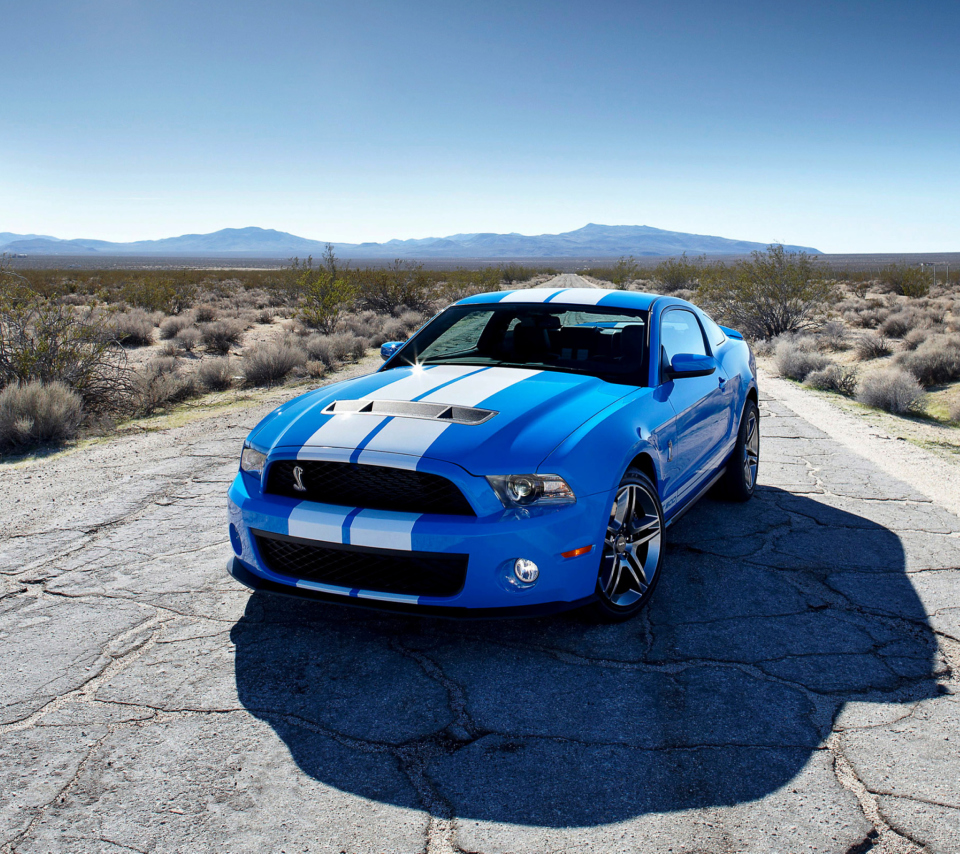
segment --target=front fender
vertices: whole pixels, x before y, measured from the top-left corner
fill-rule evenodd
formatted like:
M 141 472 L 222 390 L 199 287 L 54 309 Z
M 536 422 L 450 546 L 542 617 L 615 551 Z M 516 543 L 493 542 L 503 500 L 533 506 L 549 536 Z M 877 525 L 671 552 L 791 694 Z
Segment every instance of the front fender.
M 652 460 L 661 495 L 670 478 L 669 443 L 675 440 L 675 414 L 672 406 L 659 389 L 641 388 L 589 419 L 561 442 L 541 463 L 538 470 L 544 473 L 555 473 L 565 478 L 577 494 L 590 495 L 615 489 L 630 463 L 640 454 L 647 453 Z

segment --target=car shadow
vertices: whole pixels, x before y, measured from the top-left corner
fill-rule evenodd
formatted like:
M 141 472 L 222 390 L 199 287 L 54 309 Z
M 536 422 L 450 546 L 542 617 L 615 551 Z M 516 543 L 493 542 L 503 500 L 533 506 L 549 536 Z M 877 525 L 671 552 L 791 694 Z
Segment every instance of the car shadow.
M 765 486 L 744 506 L 705 499 L 670 530 L 664 573 L 647 613 L 623 625 L 596 625 L 577 612 L 541 619 L 465 622 L 391 615 L 254 593 L 234 630 L 237 692 L 245 707 L 272 726 L 302 770 L 323 783 L 383 802 L 407 805 L 411 789 L 396 782 L 397 766 L 419 787 L 431 787 L 437 802 L 464 818 L 550 827 L 591 826 L 630 819 L 641 814 L 737 804 L 766 796 L 795 778 L 828 736 L 836 716 L 849 701 L 901 702 L 935 696 L 936 641 L 906 571 L 904 550 L 898 537 L 883 525 L 819 500 Z M 370 754 L 393 756 L 388 776 L 371 769 Z M 330 750 L 332 741 L 353 750 Z

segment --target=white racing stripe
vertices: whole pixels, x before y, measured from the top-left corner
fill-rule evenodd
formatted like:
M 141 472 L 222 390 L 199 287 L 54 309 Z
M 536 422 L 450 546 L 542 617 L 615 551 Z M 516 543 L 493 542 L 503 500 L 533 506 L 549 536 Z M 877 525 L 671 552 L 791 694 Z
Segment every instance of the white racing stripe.
M 388 399 L 410 400 L 443 384 L 477 370 L 477 367 L 441 365 L 428 370 L 416 369 L 400 379 L 386 384 L 377 390 L 364 395 L 363 399 L 383 400 Z M 373 430 L 388 418 L 387 417 L 360 413 L 344 413 L 332 416 L 304 442 L 304 447 L 319 446 L 354 448 Z
M 364 546 L 407 551 L 412 551 L 412 530 L 421 514 L 365 509 L 353 518 L 349 528 L 350 545 Z
M 411 418 L 395 418 L 372 438 L 357 460 L 362 463 L 368 461 L 367 454 L 376 451 L 410 455 L 419 458 L 452 424 Z M 422 401 L 464 406 L 479 406 L 490 397 L 526 379 L 538 375 L 541 371 L 509 368 L 491 368 L 424 397 Z
M 353 512 L 353 508 L 303 501 L 292 510 L 288 519 L 288 535 L 323 542 L 342 544 L 342 527 L 348 515 Z
M 498 304 L 507 303 L 544 303 L 551 297 L 555 297 L 550 301 L 560 304 L 589 305 L 596 305 L 606 296 L 610 294 L 610 290 L 594 288 L 581 288 L 559 289 L 536 288 L 532 289 L 514 291 L 505 296 Z

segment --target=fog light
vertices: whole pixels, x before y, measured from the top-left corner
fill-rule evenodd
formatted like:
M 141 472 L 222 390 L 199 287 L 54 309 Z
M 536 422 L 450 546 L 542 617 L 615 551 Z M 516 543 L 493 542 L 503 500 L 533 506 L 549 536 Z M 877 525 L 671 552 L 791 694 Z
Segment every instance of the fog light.
M 533 561 L 527 559 L 517 558 L 514 564 L 514 573 L 517 579 L 522 582 L 527 584 L 531 584 L 536 581 L 539 575 L 539 570 L 537 566 Z

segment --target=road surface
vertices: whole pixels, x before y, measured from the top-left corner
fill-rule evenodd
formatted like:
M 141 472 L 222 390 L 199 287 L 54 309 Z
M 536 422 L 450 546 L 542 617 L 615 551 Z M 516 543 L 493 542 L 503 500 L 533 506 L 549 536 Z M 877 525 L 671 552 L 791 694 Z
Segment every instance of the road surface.
M 225 490 L 235 474 L 242 438 L 266 411 L 264 406 L 199 419 L 169 430 L 125 436 L 50 458 L 0 469 L 0 850 L 22 852 L 584 852 L 769 852 L 960 851 L 960 520 L 769 397 L 764 402 L 760 490 L 746 506 L 704 501 L 670 531 L 664 574 L 651 607 L 638 620 L 617 626 L 593 626 L 576 613 L 538 620 L 463 623 L 379 614 L 249 593 L 226 575 Z

